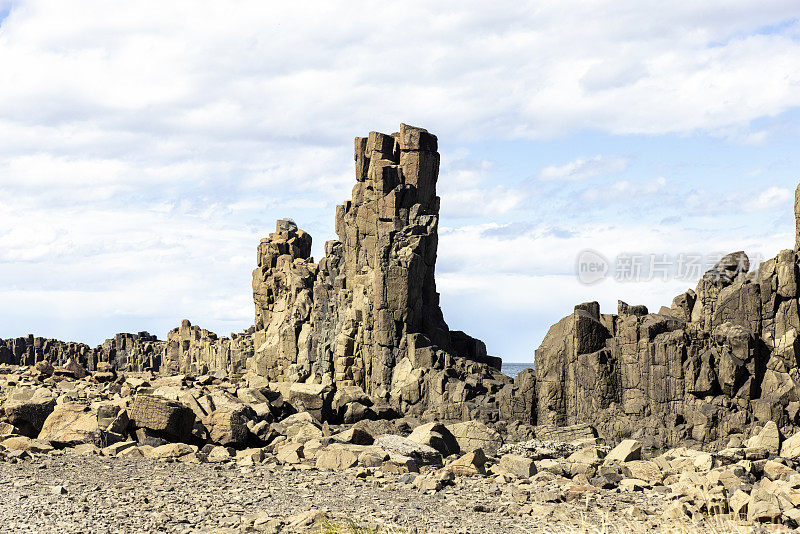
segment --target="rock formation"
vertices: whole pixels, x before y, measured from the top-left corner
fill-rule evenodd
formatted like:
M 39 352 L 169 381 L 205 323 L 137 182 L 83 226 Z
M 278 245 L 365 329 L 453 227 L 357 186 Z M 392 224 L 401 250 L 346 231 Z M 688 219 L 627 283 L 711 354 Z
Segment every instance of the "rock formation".
M 253 355 L 252 329 L 239 334 L 232 334 L 230 338 L 219 338 L 213 332 L 194 326 L 187 320 L 183 320 L 181 326 L 170 331 L 166 345 L 163 349 L 162 363 L 159 369 L 162 374 L 179 374 L 203 375 L 214 371 L 232 374 L 238 373 L 244 369 L 248 358 Z
M 613 441 L 632 436 L 658 446 L 692 441 L 716 447 L 771 420 L 787 436 L 800 426 L 800 325 L 798 265 L 800 249 L 800 187 L 796 196 L 797 238 L 795 250 L 785 250 L 753 272 L 745 252 L 730 253 L 700 279 L 696 288 L 676 297 L 671 306 L 656 313 L 620 302 L 616 314 L 602 314 L 597 303 L 586 303 L 551 328 L 535 356 L 535 367 L 512 380 L 500 373 L 500 358 L 489 357 L 483 342 L 449 328 L 443 318 L 435 282 L 439 214 L 437 137 L 422 129 L 403 125 L 392 135 L 374 132 L 355 139 L 355 182 L 351 199 L 336 207 L 336 240 L 325 243 L 325 256 L 317 263 L 311 256 L 312 237 L 289 219 L 278 220 L 275 231 L 259 243 L 252 283 L 255 312 L 254 326 L 241 333 L 222 338 L 185 321 L 162 341 L 146 332 L 118 335 L 93 349 L 83 344 L 29 337 L 0 341 L 0 363 L 35 365 L 40 376 L 80 376 L 87 368 L 101 382 L 115 381 L 115 373 L 150 371 L 205 379 L 227 377 L 264 387 L 294 407 L 334 423 L 408 415 L 423 419 L 501 421 L 506 425 L 537 436 L 586 437 L 598 432 Z M 229 409 L 208 423 L 214 431 L 236 441 L 231 425 L 242 415 Z M 210 416 L 211 411 L 197 409 L 198 418 Z
M 351 199 L 336 209 L 336 229 L 339 239 L 325 243 L 325 257 L 317 264 L 310 258 L 312 237 L 289 220 L 278 220 L 276 231 L 258 245 L 258 267 L 252 276 L 256 310 L 253 370 L 272 380 L 296 382 L 305 381 L 341 386 L 358 386 L 371 396 L 390 401 L 401 412 L 459 419 L 481 409 L 498 412 L 489 398 L 509 381 L 499 373 L 500 359 L 487 356 L 485 344 L 461 332 L 449 330 L 440 310 L 434 277 L 438 240 L 439 197 L 435 195 L 439 164 L 437 138 L 423 129 L 402 125 L 399 132 L 391 135 L 374 132 L 355 139 L 356 182 Z
M 773 421 L 788 435 L 800 425 L 800 360 L 798 300 L 798 250 L 785 250 L 752 273 L 745 252 L 730 253 L 701 278 L 696 288 L 676 297 L 671 306 L 652 315 L 644 306 L 629 306 L 621 301 L 616 314 L 601 314 L 597 302 L 576 306 L 574 313 L 552 327 L 536 354 L 536 422 L 540 424 L 567 425 L 588 422 L 598 427 L 601 434 L 614 439 L 631 435 L 648 438 L 658 445 L 690 441 L 724 444 L 730 436 L 742 433 L 752 424 Z M 800 222 L 800 202 L 796 203 L 796 214 Z
M 110 363 L 117 369 L 136 372 L 159 369 L 165 343 L 147 332 L 137 334 L 120 333 L 93 349 L 85 344 L 30 336 L 0 341 L 0 363 L 19 365 L 33 365 L 39 362 L 49 362 L 56 366 L 63 366 L 72 360 L 89 370 L 96 370 L 100 362 Z
M 256 374 L 276 383 L 323 385 L 317 393 L 329 400 L 335 391 L 347 391 L 346 397 L 361 398 L 362 414 L 386 413 L 388 406 L 402 413 L 434 418 L 498 420 L 501 401 L 530 414 L 530 383 L 521 389 L 511 387 L 511 380 L 500 373 L 500 359 L 488 356 L 484 343 L 459 331 L 451 331 L 443 319 L 434 277 L 438 242 L 439 198 L 436 193 L 439 164 L 436 137 L 423 129 L 403 125 L 392 136 L 376 132 L 355 139 L 355 184 L 351 199 L 336 208 L 336 228 L 339 239 L 325 243 L 325 256 L 316 264 L 311 257 L 312 238 L 289 219 L 278 220 L 275 232 L 259 244 L 253 280 L 255 323 L 249 330 L 223 339 L 186 321 L 169 333 L 166 343 L 144 332 L 137 335 L 119 334 L 93 350 L 86 345 L 29 337 L 0 343 L 0 362 L 28 365 L 47 360 L 60 366 L 71 359 L 92 371 L 102 362 L 109 362 L 117 371 L 158 371 L 162 374 Z M 289 391 L 285 385 L 276 385 L 276 389 Z M 333 413 L 328 405 L 322 411 Z

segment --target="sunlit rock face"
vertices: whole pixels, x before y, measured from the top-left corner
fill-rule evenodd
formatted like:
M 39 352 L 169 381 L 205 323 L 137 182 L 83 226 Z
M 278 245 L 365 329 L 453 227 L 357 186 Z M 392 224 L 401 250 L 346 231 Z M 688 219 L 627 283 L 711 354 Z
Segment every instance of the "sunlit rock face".
M 435 136 L 422 129 L 401 125 L 399 132 L 389 135 L 376 132 L 355 139 L 355 182 L 351 199 L 336 208 L 336 229 L 339 239 L 325 243 L 325 256 L 316 264 L 310 256 L 311 237 L 290 220 L 278 220 L 275 232 L 259 244 L 257 268 L 252 276 L 256 313 L 252 369 L 271 380 L 297 382 L 302 381 L 361 388 L 370 396 L 387 400 L 404 413 L 427 413 L 459 419 L 481 407 L 496 411 L 496 405 L 484 398 L 498 391 L 508 380 L 499 373 L 500 359 L 487 356 L 484 343 L 458 331 L 450 331 L 442 316 L 435 281 L 440 198 L 435 194 L 440 160 Z

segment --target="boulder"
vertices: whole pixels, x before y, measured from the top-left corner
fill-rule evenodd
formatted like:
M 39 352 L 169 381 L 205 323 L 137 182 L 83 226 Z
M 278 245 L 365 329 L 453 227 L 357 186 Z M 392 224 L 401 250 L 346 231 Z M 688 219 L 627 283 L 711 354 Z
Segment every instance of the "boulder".
M 597 446 L 589 446 L 583 447 L 568 456 L 567 461 L 569 462 L 588 465 L 600 465 L 604 459 Z
M 623 441 L 608 453 L 604 461 L 604 465 L 609 465 L 615 463 L 627 462 L 641 459 L 642 444 L 635 440 L 628 439 Z
M 800 460 L 800 432 L 797 432 L 785 441 L 781 447 L 780 454 L 781 457 L 793 460 Z
M 780 451 L 781 437 L 779 429 L 774 421 L 768 421 L 761 430 L 761 431 L 747 440 L 746 445 L 749 448 L 758 448 L 765 449 L 771 454 L 777 455 Z
M 419 444 L 428 446 L 434 448 L 445 457 L 458 453 L 460 450 L 458 442 L 451 432 L 443 424 L 436 422 L 432 422 L 417 427 L 407 438 Z
M 236 453 L 236 461 L 239 466 L 249 466 L 263 462 L 265 458 L 265 454 L 262 449 L 254 448 L 247 448 L 249 449 L 238 450 Z
M 171 441 L 188 441 L 191 437 L 196 415 L 190 408 L 176 401 L 172 401 L 159 397 L 148 395 L 138 394 L 134 399 L 130 411 L 129 416 L 134 427 L 147 429 Z
M 774 483 L 768 480 L 763 480 L 755 486 L 750 494 L 750 499 L 747 507 L 748 509 L 747 519 L 749 522 L 770 523 L 774 523 L 779 520 L 782 514 L 781 504 L 777 492 L 777 488 Z
M 72 446 L 84 443 L 98 443 L 100 438 L 97 413 L 84 404 L 63 404 L 57 406 L 44 422 L 43 427 L 37 439 L 59 447 Z
M 210 463 L 219 463 L 233 460 L 235 456 L 234 450 L 228 447 L 219 445 L 211 447 L 210 451 L 207 451 L 206 460 Z
M 317 426 L 319 425 L 312 416 L 307 412 L 300 412 L 288 416 L 278 421 L 273 422 L 271 426 L 279 434 L 285 435 L 288 428 L 298 422 L 310 422 Z
M 361 445 L 372 445 L 374 442 L 374 437 L 367 431 L 360 428 L 352 428 L 338 433 L 331 436 L 331 440 L 341 443 L 347 443 Z
M 54 367 L 50 361 L 46 360 L 43 360 L 36 363 L 34 367 L 37 372 L 43 377 L 49 377 L 53 375 L 54 371 Z
M 303 420 L 301 420 L 286 428 L 285 434 L 288 439 L 298 443 L 305 443 L 313 439 L 321 439 L 323 436 L 323 432 L 314 422 Z
M 5 436 L 9 436 L 18 434 L 21 432 L 15 426 L 9 423 L 4 422 L 0 422 L 0 437 Z
M 485 465 L 487 459 L 482 449 L 477 449 L 463 455 L 446 466 L 457 476 L 463 476 L 482 475 L 486 474 Z
M 445 426 L 455 438 L 461 452 L 469 452 L 481 449 L 491 455 L 496 454 L 498 450 L 503 444 L 503 439 L 496 431 L 490 428 L 483 423 L 474 420 Z
M 532 460 L 523 456 L 512 454 L 506 454 L 501 457 L 499 464 L 500 469 L 507 473 L 520 477 L 525 478 L 531 477 L 537 473 L 537 469 Z
M 320 422 L 330 418 L 331 412 L 332 391 L 331 387 L 320 384 L 292 383 L 288 391 L 287 401 L 299 412 L 307 412 Z
M 97 410 L 97 424 L 100 430 L 110 432 L 117 434 L 122 434 L 126 432 L 130 421 L 127 410 L 116 404 L 109 403 L 100 405 Z
M 3 407 L 7 421 L 18 428 L 23 435 L 30 437 L 38 436 L 45 421 L 55 407 L 56 401 L 54 394 L 46 388 L 35 389 L 31 388 L 19 387 L 12 390 Z
M 332 446 L 326 449 L 317 455 L 316 464 L 316 468 L 321 469 L 343 470 L 358 465 L 358 456 L 353 452 L 345 448 Z
M 388 459 L 384 460 L 381 466 L 381 470 L 387 473 L 398 474 L 417 473 L 421 472 L 415 459 L 406 456 L 398 455 L 391 455 Z
M 372 402 L 367 394 L 358 386 L 345 385 L 338 387 L 332 401 L 332 409 L 340 418 L 344 416 L 348 405 L 353 403 L 357 403 L 361 405 L 365 408 L 371 406 Z
M 372 448 L 363 451 L 359 454 L 358 461 L 359 465 L 368 468 L 377 467 L 381 467 L 384 461 L 389 460 L 390 455 L 384 451 L 377 449 Z
M 211 441 L 220 445 L 225 446 L 241 447 L 247 444 L 248 439 L 250 435 L 248 424 L 256 415 L 249 406 L 242 404 L 237 405 L 228 405 L 213 411 L 204 423 L 209 432 L 209 436 Z
M 748 509 L 751 499 L 750 495 L 740 489 L 737 488 L 729 500 L 729 506 L 734 518 L 745 518 L 748 513 Z
M 661 483 L 663 479 L 663 475 L 661 470 L 655 462 L 643 460 L 633 460 L 622 463 L 622 467 L 623 473 L 627 478 L 643 480 L 651 484 Z
M 30 453 L 46 453 L 52 451 L 53 447 L 47 443 L 37 439 L 32 439 L 25 436 L 14 436 L 6 439 L 0 442 L 0 446 L 8 450 L 24 451 Z
M 133 441 L 122 441 L 110 445 L 101 449 L 102 454 L 106 456 L 116 456 L 123 451 L 130 448 L 134 448 L 137 446 L 137 442 Z
M 278 462 L 282 464 L 299 464 L 304 456 L 303 444 L 298 443 L 286 443 L 286 444 L 279 446 L 275 452 L 275 457 Z
M 152 448 L 146 454 L 147 457 L 152 458 L 179 458 L 197 453 L 199 448 L 196 446 L 183 443 L 170 443 Z
M 437 465 L 441 465 L 442 461 L 442 455 L 435 449 L 426 445 L 423 445 L 404 437 L 395 435 L 381 435 L 376 438 L 374 446 L 386 451 L 391 455 L 395 455 L 413 458 L 420 465 L 432 464 Z

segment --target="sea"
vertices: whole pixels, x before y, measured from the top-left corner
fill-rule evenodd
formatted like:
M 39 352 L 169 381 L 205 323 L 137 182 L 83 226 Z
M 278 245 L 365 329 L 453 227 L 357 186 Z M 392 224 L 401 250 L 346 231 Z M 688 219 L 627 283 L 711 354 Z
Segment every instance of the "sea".
M 533 363 L 516 363 L 510 362 L 508 363 L 504 362 L 503 361 L 501 371 L 508 376 L 513 378 L 522 371 L 529 368 L 533 368 Z

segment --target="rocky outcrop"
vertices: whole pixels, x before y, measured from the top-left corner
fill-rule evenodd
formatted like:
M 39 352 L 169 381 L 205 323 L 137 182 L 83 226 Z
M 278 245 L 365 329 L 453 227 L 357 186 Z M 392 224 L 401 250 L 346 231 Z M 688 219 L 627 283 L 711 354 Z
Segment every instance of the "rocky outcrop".
M 616 439 L 633 435 L 659 445 L 690 441 L 723 446 L 729 439 L 744 435 L 753 424 L 772 421 L 790 434 L 800 425 L 800 362 L 798 299 L 798 251 L 787 249 L 752 273 L 747 255 L 738 251 L 725 257 L 699 281 L 696 288 L 676 297 L 671 306 L 653 314 L 642 306 L 629 306 L 621 301 L 616 314 L 601 314 L 597 302 L 576 306 L 574 313 L 553 326 L 536 352 L 536 419 L 537 424 L 566 425 L 589 422 L 597 426 L 602 435 Z M 796 211 L 800 221 L 800 203 Z
M 47 361 L 56 366 L 61 366 L 73 359 L 85 365 L 92 359 L 93 351 L 89 346 L 81 343 L 66 342 L 29 335 L 25 337 L 4 340 L 0 340 L 0 363 L 19 365 L 33 365 L 41 361 Z
M 246 379 L 256 387 L 269 389 L 277 413 L 289 408 L 304 411 L 318 424 L 384 419 L 405 415 L 428 420 L 499 422 L 512 436 L 599 435 L 616 441 L 632 436 L 658 446 L 690 441 L 719 448 L 731 440 L 747 440 L 755 426 L 772 421 L 785 436 L 800 427 L 800 278 L 800 188 L 796 196 L 797 238 L 795 250 L 785 250 L 754 272 L 744 251 L 729 254 L 702 277 L 695 289 L 686 291 L 656 313 L 620 302 L 616 313 L 602 313 L 596 302 L 582 304 L 550 329 L 535 356 L 535 370 L 524 371 L 514 381 L 500 373 L 500 358 L 489 357 L 483 342 L 448 327 L 442 315 L 435 280 L 440 202 L 436 192 L 439 164 L 438 139 L 424 129 L 403 125 L 391 135 L 374 132 L 354 140 L 355 181 L 351 199 L 336 207 L 335 226 L 338 239 L 325 243 L 325 255 L 317 262 L 311 257 L 312 237 L 289 219 L 279 219 L 274 232 L 259 242 L 252 282 L 255 309 L 254 326 L 241 333 L 222 338 L 185 320 L 162 341 L 147 333 L 120 334 L 93 349 L 83 344 L 29 337 L 0 341 L 0 363 L 34 366 L 40 380 L 69 376 L 78 379 L 88 369 L 96 382 L 111 383 L 125 379 L 114 373 L 153 371 L 204 382 L 225 377 Z M 219 399 L 191 406 L 198 420 L 211 427 L 220 442 L 238 443 L 244 437 L 245 412 L 230 405 L 217 414 Z M 18 420 L 28 434 L 36 433 L 47 414 L 22 406 Z M 251 390 L 248 400 L 263 395 Z M 263 425 L 252 434 L 264 435 Z
M 494 397 L 510 380 L 499 373 L 500 359 L 487 356 L 485 344 L 459 331 L 450 331 L 443 318 L 434 278 L 438 239 L 439 198 L 435 195 L 439 164 L 436 137 L 422 129 L 401 125 L 399 133 L 388 135 L 376 132 L 355 140 L 356 183 L 350 200 L 336 208 L 336 229 L 339 239 L 325 243 L 325 256 L 316 264 L 310 256 L 312 239 L 291 220 L 278 220 L 276 231 L 259 244 L 253 289 L 256 311 L 252 370 L 275 381 L 310 382 L 342 387 L 358 386 L 370 397 L 387 401 L 403 413 L 450 419 L 498 417 L 499 407 Z
M 165 343 L 147 332 L 136 334 L 120 333 L 93 349 L 84 343 L 68 342 L 32 336 L 4 340 L 0 340 L 0 363 L 19 365 L 33 365 L 39 362 L 48 362 L 57 367 L 62 367 L 72 360 L 88 370 L 96 370 L 99 363 L 104 362 L 110 363 L 117 369 L 137 372 L 159 369 Z
M 107 362 L 112 364 L 116 370 L 138 372 L 160 370 L 165 343 L 147 332 L 140 332 L 135 334 L 120 333 L 109 339 L 95 349 L 93 356 L 88 363 L 89 370 L 96 370 L 99 362 Z
M 181 326 L 170 331 L 166 345 L 163 349 L 163 360 L 159 369 L 162 374 L 189 374 L 197 376 L 206 374 L 210 372 L 221 372 L 229 374 L 239 373 L 245 368 L 247 360 L 253 353 L 252 329 L 240 334 L 232 334 L 230 338 L 225 337 L 219 338 L 213 332 L 194 326 L 187 320 L 183 320 Z
M 102 362 L 121 372 L 157 371 L 165 375 L 254 374 L 276 383 L 322 385 L 330 398 L 339 390 L 359 391 L 358 399 L 330 412 L 330 417 L 354 420 L 399 412 L 428 418 L 498 420 L 502 406 L 517 420 L 530 422 L 532 379 L 512 387 L 512 381 L 500 373 L 500 359 L 488 356 L 484 343 L 462 332 L 450 330 L 442 315 L 434 277 L 438 243 L 439 197 L 435 194 L 439 167 L 438 138 L 423 129 L 402 124 L 398 133 L 388 135 L 376 132 L 355 139 L 355 184 L 351 199 L 336 207 L 336 240 L 325 243 L 325 256 L 317 263 L 311 256 L 312 237 L 288 219 L 278 220 L 275 231 L 259 243 L 252 286 L 255 309 L 254 327 L 223 339 L 186 321 L 168 334 L 166 343 L 147 333 L 119 334 L 93 350 L 86 345 L 29 337 L 0 343 L 0 362 L 29 366 L 44 360 L 60 366 L 71 360 L 94 372 Z

